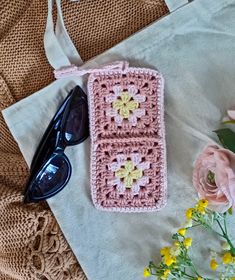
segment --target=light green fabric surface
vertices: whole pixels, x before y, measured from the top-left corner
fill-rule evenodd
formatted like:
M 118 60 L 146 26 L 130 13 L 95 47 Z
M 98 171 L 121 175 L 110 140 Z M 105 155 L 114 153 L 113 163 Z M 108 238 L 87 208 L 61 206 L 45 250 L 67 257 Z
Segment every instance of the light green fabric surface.
M 90 280 L 137 280 L 142 279 L 142 270 L 149 260 L 158 256 L 160 247 L 169 244 L 171 234 L 182 224 L 185 209 L 193 205 L 196 199 L 196 193 L 192 186 L 192 175 L 193 163 L 197 155 L 207 143 L 217 139 L 211 131 L 217 128 L 227 108 L 235 103 L 235 7 L 234 0 L 197 0 L 179 9 L 86 64 L 88 66 L 122 59 L 129 60 L 132 66 L 146 66 L 158 69 L 165 76 L 166 130 L 168 165 L 168 205 L 159 213 L 137 214 L 110 213 L 97 211 L 92 204 L 89 183 L 89 139 L 81 145 L 68 148 L 66 152 L 71 161 L 73 168 L 73 175 L 67 187 L 56 196 L 48 200 L 49 204 L 59 223 L 70 245 Z M 4 116 L 29 165 L 35 149 L 43 132 L 65 94 L 76 83 L 83 83 L 79 78 L 56 81 L 48 87 L 5 110 Z M 194 242 L 196 248 L 193 254 L 205 274 L 209 271 L 208 248 L 219 246 L 219 242 L 205 233 L 197 231 Z

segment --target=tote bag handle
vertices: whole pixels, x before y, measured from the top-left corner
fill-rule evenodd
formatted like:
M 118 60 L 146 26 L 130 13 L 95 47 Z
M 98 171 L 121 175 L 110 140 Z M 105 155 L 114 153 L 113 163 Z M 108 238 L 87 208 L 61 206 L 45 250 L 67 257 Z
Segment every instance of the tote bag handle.
M 44 45 L 46 56 L 48 61 L 55 70 L 61 68 L 65 66 L 73 65 L 82 66 L 83 62 L 67 31 L 65 27 L 61 6 L 61 0 L 48 0 L 48 13 L 45 32 L 44 37 Z M 188 3 L 188 0 L 165 0 L 166 3 L 170 11 L 171 12 Z M 52 16 L 54 1 L 56 2 L 57 12 L 57 18 L 56 25 L 54 28 L 53 15 Z
M 165 0 L 166 5 L 167 5 L 170 12 L 172 12 L 185 5 L 186 4 L 190 3 L 189 2 L 188 0 Z
M 65 27 L 61 7 L 61 0 L 55 0 L 56 4 L 57 12 L 57 19 L 56 26 L 54 26 L 53 17 L 52 11 L 53 13 L 54 0 L 48 0 L 48 13 L 45 31 L 44 38 L 44 47 L 47 59 L 50 64 L 54 69 L 58 69 L 62 67 L 67 66 L 74 64 L 79 66 L 83 64 L 83 62 L 70 37 Z

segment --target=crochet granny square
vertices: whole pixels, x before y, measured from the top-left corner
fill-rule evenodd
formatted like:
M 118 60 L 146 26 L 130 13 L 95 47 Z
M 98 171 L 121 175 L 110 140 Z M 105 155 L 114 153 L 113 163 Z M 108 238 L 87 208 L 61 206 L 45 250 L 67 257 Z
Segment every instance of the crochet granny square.
M 90 114 L 91 156 L 91 184 L 92 198 L 95 205 L 98 209 L 111 211 L 132 212 L 137 212 L 156 211 L 162 208 L 166 203 L 166 187 L 167 183 L 166 176 L 166 154 L 165 139 L 163 93 L 164 80 L 161 74 L 154 70 L 142 68 L 130 68 L 123 70 L 116 70 L 104 69 L 90 75 L 88 81 L 88 91 Z

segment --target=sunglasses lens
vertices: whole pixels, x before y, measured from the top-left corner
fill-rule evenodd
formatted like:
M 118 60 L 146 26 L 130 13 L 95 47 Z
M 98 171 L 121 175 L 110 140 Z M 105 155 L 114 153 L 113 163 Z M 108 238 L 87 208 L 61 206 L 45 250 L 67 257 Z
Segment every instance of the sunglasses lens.
M 28 191 L 26 193 L 26 200 L 31 201 L 37 200 L 38 201 L 49 197 L 55 194 L 61 190 L 67 183 L 71 172 L 71 168 L 69 163 L 65 155 L 61 155 L 55 154 L 48 160 L 39 173 L 33 181 L 29 187 Z
M 65 138 L 67 142 L 72 144 L 72 143 L 76 142 L 77 143 L 84 141 L 89 135 L 89 128 L 88 111 L 88 107 L 86 98 L 85 94 L 75 94 L 71 103 L 70 108 L 64 127 Z

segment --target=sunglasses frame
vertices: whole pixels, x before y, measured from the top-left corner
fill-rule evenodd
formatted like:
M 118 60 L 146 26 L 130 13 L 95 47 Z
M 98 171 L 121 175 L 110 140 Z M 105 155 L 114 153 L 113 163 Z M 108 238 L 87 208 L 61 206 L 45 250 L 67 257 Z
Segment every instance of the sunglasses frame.
M 77 140 L 71 141 L 67 140 L 65 134 L 66 122 L 70 112 L 71 107 L 73 104 L 73 100 L 76 95 L 79 94 L 79 101 L 78 105 L 84 106 L 87 113 L 87 124 L 88 122 L 88 110 L 87 97 L 83 90 L 77 85 L 68 95 L 63 102 L 57 111 L 46 130 L 42 138 L 34 155 L 31 165 L 30 169 L 31 173 L 25 189 L 24 196 L 24 203 L 34 202 L 38 202 L 46 199 L 53 196 L 62 190 L 66 185 L 71 177 L 72 169 L 70 162 L 64 151 L 67 146 L 71 146 L 79 144 L 83 142 L 89 135 L 89 125 L 85 131 L 83 138 L 82 137 Z M 62 158 L 66 162 L 68 169 L 68 174 L 64 183 L 58 188 L 51 192 L 40 197 L 39 196 L 35 197 L 33 195 L 34 182 L 36 182 L 40 177 L 53 159 L 58 156 Z M 55 144 L 51 147 L 46 147 L 49 143 L 50 139 L 55 140 Z

